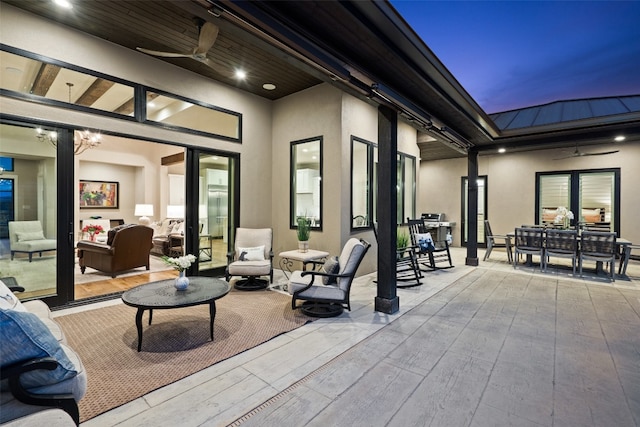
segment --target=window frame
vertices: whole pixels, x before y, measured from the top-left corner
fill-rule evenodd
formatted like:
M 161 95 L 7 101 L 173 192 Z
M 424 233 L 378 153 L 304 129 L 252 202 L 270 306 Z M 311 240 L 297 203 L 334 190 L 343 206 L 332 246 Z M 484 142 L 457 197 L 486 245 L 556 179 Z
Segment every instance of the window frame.
M 23 57 L 43 63 L 57 66 L 75 72 L 106 80 L 132 88 L 134 107 L 132 115 L 117 113 L 58 100 L 8 89 L 0 88 L 0 95 L 45 105 L 75 110 L 101 116 L 142 123 L 151 126 L 164 129 L 214 138 L 242 144 L 243 114 L 198 100 L 171 93 L 92 70 L 42 55 L 16 48 L 0 43 L 0 51 Z M 206 108 L 237 116 L 238 120 L 238 137 L 236 138 L 179 126 L 165 124 L 147 119 L 146 114 L 147 92 L 152 92 L 173 98 Z
M 322 231 L 323 227 L 323 135 L 290 142 L 290 179 L 289 204 L 290 208 L 289 221 L 289 228 L 297 230 L 298 226 L 296 220 L 297 216 L 296 212 L 297 192 L 297 163 L 296 148 L 300 145 L 313 142 L 318 142 L 319 146 L 319 151 L 317 160 L 319 169 L 319 186 L 318 190 L 319 200 L 319 216 L 318 223 L 311 225 L 311 231 Z

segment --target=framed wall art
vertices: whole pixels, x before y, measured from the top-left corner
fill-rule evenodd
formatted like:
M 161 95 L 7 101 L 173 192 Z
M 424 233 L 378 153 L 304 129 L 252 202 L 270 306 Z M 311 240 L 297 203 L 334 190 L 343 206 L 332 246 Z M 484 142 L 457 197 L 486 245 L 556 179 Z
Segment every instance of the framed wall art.
M 119 182 L 101 181 L 97 181 L 79 180 L 79 195 L 80 209 L 100 209 L 104 208 L 111 209 L 115 209 L 119 208 Z

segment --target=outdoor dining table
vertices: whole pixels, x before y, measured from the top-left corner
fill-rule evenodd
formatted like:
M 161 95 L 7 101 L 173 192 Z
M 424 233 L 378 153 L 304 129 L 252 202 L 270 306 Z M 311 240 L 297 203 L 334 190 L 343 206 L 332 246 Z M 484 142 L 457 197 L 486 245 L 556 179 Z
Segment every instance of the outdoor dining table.
M 618 237 L 617 237 L 615 242 L 616 244 L 616 251 L 620 258 L 620 266 L 618 269 L 618 275 L 622 274 L 621 273 L 621 268 L 624 263 L 628 261 L 631 251 L 625 250 L 625 248 L 633 243 L 627 239 Z M 511 239 L 515 239 L 515 231 L 513 232 L 508 232 L 506 235 Z M 532 255 L 528 254 L 526 262 L 528 264 L 532 264 Z M 596 269 L 597 271 L 601 270 L 602 262 L 598 261 L 596 265 Z M 578 233 L 577 239 L 579 244 L 581 240 L 581 237 Z

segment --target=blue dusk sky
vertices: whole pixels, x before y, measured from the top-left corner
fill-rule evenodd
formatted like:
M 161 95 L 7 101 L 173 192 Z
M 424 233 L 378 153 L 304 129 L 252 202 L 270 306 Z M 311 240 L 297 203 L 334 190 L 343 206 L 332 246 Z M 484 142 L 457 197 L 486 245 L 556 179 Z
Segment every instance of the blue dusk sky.
M 466 90 L 488 114 L 568 99 L 640 94 L 640 1 L 452 1 L 392 0 L 391 3 Z

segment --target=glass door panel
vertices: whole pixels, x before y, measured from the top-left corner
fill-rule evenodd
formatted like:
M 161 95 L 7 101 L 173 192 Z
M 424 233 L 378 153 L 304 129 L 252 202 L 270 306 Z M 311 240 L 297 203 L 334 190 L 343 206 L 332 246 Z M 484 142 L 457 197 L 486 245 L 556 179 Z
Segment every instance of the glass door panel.
M 614 217 L 615 219 L 614 205 L 613 201 L 615 197 L 615 176 L 613 172 L 602 172 L 600 173 L 580 173 L 579 178 L 580 185 L 579 190 L 580 197 L 579 202 L 579 220 L 590 227 L 595 227 L 607 231 L 615 229 Z
M 21 299 L 40 298 L 57 294 L 56 266 L 57 262 L 57 168 L 56 145 L 51 140 L 39 139 L 35 127 L 27 127 L 2 124 L 0 128 L 0 156 L 3 160 L 0 175 L 0 264 L 0 278 L 13 277 L 4 281 L 8 284 L 25 287 L 25 292 L 18 294 Z M 44 130 L 49 134 L 54 131 Z
M 199 271 L 212 270 L 220 270 L 226 267 L 227 261 L 226 255 L 229 249 L 230 235 L 230 230 L 235 230 L 234 217 L 234 190 L 235 162 L 234 158 L 206 153 L 200 153 L 199 158 L 199 170 L 198 217 L 199 224 L 198 257 L 198 265 Z
M 487 201 L 487 191 L 486 187 L 487 181 L 487 176 L 482 176 L 477 179 L 478 193 L 478 204 L 477 227 L 477 243 L 481 245 L 485 244 L 484 220 L 487 219 L 486 211 Z M 463 245 L 468 241 L 468 223 L 467 219 L 469 214 L 468 209 L 468 177 L 463 177 L 462 193 L 463 207 Z

